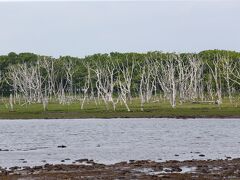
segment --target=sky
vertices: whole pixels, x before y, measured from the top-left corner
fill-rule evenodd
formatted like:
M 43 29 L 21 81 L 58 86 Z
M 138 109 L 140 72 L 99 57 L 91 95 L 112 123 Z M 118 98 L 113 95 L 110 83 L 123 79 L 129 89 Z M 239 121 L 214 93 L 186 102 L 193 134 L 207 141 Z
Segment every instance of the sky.
M 96 53 L 125 52 L 145 52 L 150 51 L 179 52 L 197 52 L 208 49 L 222 49 L 240 51 L 240 0 L 228 0 L 224 1 L 218 0 L 194 0 L 146 1 L 94 1 L 88 2 L 84 1 L 40 1 L 36 2 L 30 1 L 6 1 L 0 0 L 0 54 L 28 52 L 56 57 L 66 55 L 82 57 Z

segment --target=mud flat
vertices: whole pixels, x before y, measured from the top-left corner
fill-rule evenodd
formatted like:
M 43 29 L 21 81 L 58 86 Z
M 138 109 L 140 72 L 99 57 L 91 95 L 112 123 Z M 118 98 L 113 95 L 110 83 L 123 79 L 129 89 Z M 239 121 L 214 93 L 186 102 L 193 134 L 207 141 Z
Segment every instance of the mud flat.
M 240 158 L 234 159 L 229 158 L 222 160 L 199 160 L 177 161 L 173 160 L 164 162 L 158 162 L 147 160 L 136 160 L 138 161 L 131 160 L 127 162 L 122 162 L 109 165 L 100 164 L 96 163 L 92 160 L 85 159 L 81 159 L 74 161 L 71 165 L 62 164 L 58 164 L 54 165 L 50 164 L 45 164 L 44 166 L 26 167 L 12 167 L 7 170 L 5 169 L 1 169 L 0 174 L 0 180 L 45 180 L 80 179 L 150 179 L 171 179 L 169 180 L 203 179 L 209 180 L 216 179 L 240 179 Z

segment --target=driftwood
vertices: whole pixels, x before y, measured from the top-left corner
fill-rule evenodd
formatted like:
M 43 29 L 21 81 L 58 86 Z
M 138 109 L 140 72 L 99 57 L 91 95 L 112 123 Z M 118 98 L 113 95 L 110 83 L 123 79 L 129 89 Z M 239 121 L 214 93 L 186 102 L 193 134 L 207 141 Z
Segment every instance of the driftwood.
M 191 103 L 196 104 L 218 104 L 218 102 L 216 101 L 194 101 Z

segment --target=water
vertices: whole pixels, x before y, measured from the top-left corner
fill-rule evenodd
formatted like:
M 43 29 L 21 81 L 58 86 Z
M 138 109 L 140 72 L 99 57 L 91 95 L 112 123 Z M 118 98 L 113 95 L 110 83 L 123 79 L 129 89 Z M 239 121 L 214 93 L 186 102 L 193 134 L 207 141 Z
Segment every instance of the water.
M 94 119 L 84 120 L 0 120 L 0 149 L 10 151 L 0 151 L 0 166 L 4 167 L 19 166 L 30 166 L 39 165 L 47 163 L 62 163 L 61 160 L 68 159 L 63 163 L 71 163 L 75 160 L 83 158 L 94 159 L 96 162 L 108 164 L 123 161 L 149 159 L 157 161 L 173 160 L 202 159 L 221 159 L 227 156 L 236 157 L 240 157 L 240 120 L 234 119 L 185 119 L 187 120 L 176 119 Z M 65 145 L 67 148 L 57 148 L 61 145 Z M 204 154 L 204 157 L 200 157 L 199 154 Z

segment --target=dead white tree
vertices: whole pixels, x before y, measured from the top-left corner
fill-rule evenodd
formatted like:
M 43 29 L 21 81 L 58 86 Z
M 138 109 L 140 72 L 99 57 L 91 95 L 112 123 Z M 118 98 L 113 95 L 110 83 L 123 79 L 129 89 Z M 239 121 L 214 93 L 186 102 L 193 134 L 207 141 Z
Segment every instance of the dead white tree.
M 193 81 L 191 77 L 192 77 L 193 73 L 191 68 L 190 63 L 185 60 L 181 59 L 179 55 L 176 55 L 176 72 L 178 79 L 178 84 L 179 96 L 180 104 L 181 104 L 186 101 L 189 100 L 191 91 L 193 85 Z
M 114 100 L 113 94 L 114 92 L 114 87 L 116 86 L 116 82 L 114 78 L 114 76 L 116 72 L 116 66 L 111 62 L 105 62 L 103 63 L 99 61 L 99 62 L 96 63 L 94 68 L 92 68 L 92 71 L 95 73 L 96 77 L 96 82 L 97 94 L 99 94 L 104 102 L 107 110 L 109 110 L 109 103 L 111 103 L 114 111 L 116 110 L 116 105 L 120 99 Z
M 48 96 L 47 91 L 47 87 L 45 86 L 44 90 L 44 94 L 42 99 L 43 109 L 45 112 L 47 110 L 48 102 Z
M 210 73 L 212 76 L 214 81 L 216 93 L 217 98 L 216 102 L 218 105 L 222 104 L 222 87 L 221 70 L 221 59 L 219 55 L 216 55 L 212 61 L 210 62 L 206 61 L 206 63 L 210 72 Z
M 55 96 L 60 93 L 61 93 L 61 89 L 60 91 L 59 87 L 57 91 L 56 89 L 57 75 L 58 71 L 56 67 L 56 63 L 55 59 L 48 57 L 41 57 L 41 62 L 42 66 L 44 69 L 46 73 L 46 77 L 47 85 L 48 95 L 51 100 L 52 96 L 52 95 L 56 95 Z
M 141 78 L 139 88 L 139 94 L 141 101 L 141 111 L 143 111 L 144 103 L 149 103 L 151 98 L 152 98 L 153 92 L 156 86 L 156 77 L 154 73 L 154 68 L 152 64 L 153 64 L 151 59 L 150 58 L 146 58 L 144 62 L 138 64 L 139 68 L 139 70 Z
M 233 77 L 232 76 L 233 74 L 232 73 L 235 68 L 234 66 L 236 63 L 234 64 L 232 60 L 228 57 L 223 57 L 222 60 L 222 69 L 223 77 L 226 83 L 227 87 L 227 89 L 229 100 L 231 104 L 233 103 L 232 90 L 232 85 L 236 82 L 232 82 Z
M 176 67 L 176 71 L 178 78 L 178 87 L 180 103 L 182 103 L 189 100 L 194 100 L 194 101 L 200 97 L 203 99 L 203 82 L 202 84 L 203 79 L 202 74 L 203 76 L 203 67 L 201 62 L 198 58 L 193 56 L 194 55 L 187 55 L 186 59 L 181 58 L 178 54 L 177 59 Z
M 58 85 L 58 90 L 57 95 L 59 103 L 63 105 L 67 104 L 67 101 L 65 93 L 65 88 L 64 87 L 62 77 Z
M 7 78 L 8 80 L 8 84 L 12 86 L 14 91 L 13 92 L 17 94 L 20 93 L 23 98 L 24 102 L 29 104 L 34 103 L 41 103 L 41 101 L 44 105 L 44 101 L 48 97 L 43 95 L 44 90 L 43 89 L 43 85 L 45 81 L 45 79 L 42 74 L 40 69 L 43 67 L 41 67 L 41 63 L 42 62 L 38 61 L 34 64 L 25 64 L 27 63 L 21 64 L 17 64 L 13 66 L 10 66 L 8 70 L 8 74 Z M 46 93 L 46 89 L 45 87 L 45 91 Z
M 119 92 L 120 99 L 121 99 L 125 106 L 128 112 L 130 109 L 128 105 L 128 101 L 131 101 L 131 89 L 132 81 L 135 65 L 135 61 L 133 60 L 130 65 L 128 58 L 126 58 L 126 61 L 121 63 L 117 62 L 117 83 L 120 91 Z
M 86 63 L 84 64 L 86 69 L 87 69 L 87 76 L 85 78 L 84 87 L 82 88 L 83 94 L 83 99 L 81 103 L 81 109 L 85 108 L 84 107 L 84 104 L 88 96 L 89 92 L 90 88 L 91 89 L 91 93 L 93 93 L 92 83 L 91 78 L 91 73 L 90 64 L 88 63 Z M 94 97 L 94 94 L 93 95 Z
M 234 62 L 232 60 L 231 62 L 229 66 L 230 66 L 229 71 L 230 71 L 229 74 L 230 74 L 229 77 L 230 81 L 236 86 L 237 84 L 239 89 L 240 85 L 240 67 L 239 69 L 240 65 L 240 59 L 235 59 Z
M 214 97 L 213 86 L 213 82 L 212 84 L 213 79 L 211 74 L 209 74 L 208 73 L 206 82 L 207 92 L 209 97 L 207 97 L 211 99 L 211 101 L 214 101 Z
M 13 111 L 13 98 L 11 93 L 9 99 L 10 110 Z
M 127 57 L 126 60 L 127 61 L 121 62 L 122 63 L 117 62 L 118 74 L 121 78 L 124 83 L 124 88 L 126 92 L 126 93 L 127 98 L 130 102 L 132 97 L 131 94 L 131 88 L 133 76 L 135 66 L 136 68 L 136 63 L 134 59 L 130 62 L 129 61 Z
M 65 71 L 66 77 L 66 83 L 69 87 L 67 88 L 70 96 L 71 95 L 73 94 L 73 76 L 75 72 L 76 68 L 75 69 L 76 64 L 75 61 L 74 61 L 70 59 L 71 60 L 65 60 L 63 63 L 63 67 Z
M 19 64 L 15 66 L 10 66 L 8 74 L 8 78 L 10 81 L 10 83 L 9 83 L 12 87 L 16 86 L 18 91 L 23 94 L 24 97 L 26 102 L 30 104 L 31 103 L 35 101 L 36 96 L 36 92 L 35 90 L 37 85 L 35 80 L 36 76 L 36 69 L 32 67 L 27 67 L 27 64 Z
M 177 57 L 174 55 L 168 55 L 166 58 L 158 60 L 158 61 L 156 60 L 154 64 L 155 73 L 157 78 L 157 80 L 164 94 L 169 100 L 172 107 L 175 108 L 176 106 L 177 87 L 178 80 L 177 79 L 176 73 Z

